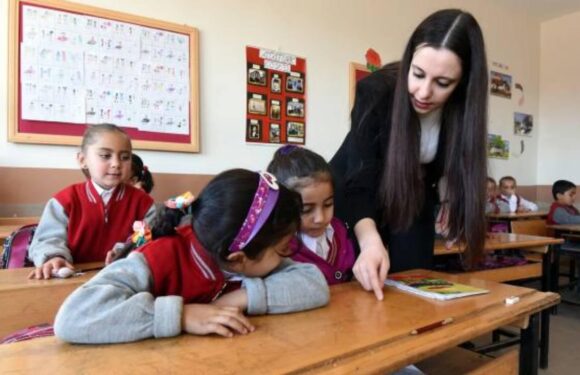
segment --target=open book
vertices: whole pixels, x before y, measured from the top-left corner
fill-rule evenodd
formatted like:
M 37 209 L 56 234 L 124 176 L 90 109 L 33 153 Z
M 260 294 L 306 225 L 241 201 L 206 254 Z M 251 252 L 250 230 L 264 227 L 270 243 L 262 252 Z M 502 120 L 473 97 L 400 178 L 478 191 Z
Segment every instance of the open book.
M 416 294 L 425 297 L 440 300 L 446 300 L 487 293 L 490 291 L 484 289 L 478 288 L 472 286 L 456 283 L 442 279 L 430 277 L 426 275 L 417 274 L 411 275 L 392 275 L 385 281 L 385 285 L 392 286 L 402 290 Z

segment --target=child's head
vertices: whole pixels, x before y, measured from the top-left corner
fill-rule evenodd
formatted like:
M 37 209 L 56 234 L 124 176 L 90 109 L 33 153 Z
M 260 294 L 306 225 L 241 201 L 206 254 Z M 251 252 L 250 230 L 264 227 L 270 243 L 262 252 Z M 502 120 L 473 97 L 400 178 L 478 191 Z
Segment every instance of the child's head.
M 296 191 L 301 194 L 303 204 L 301 218 L 301 232 L 313 237 L 321 236 L 330 222 L 334 214 L 334 192 L 332 174 L 328 163 L 319 155 L 305 148 L 287 145 L 277 150 L 267 169 L 271 173 L 283 184 L 290 189 Z
M 486 187 L 487 195 L 488 199 L 492 199 L 496 196 L 497 190 L 497 185 L 495 179 L 494 179 L 491 177 L 487 177 L 487 183 Z
M 558 180 L 553 184 L 552 189 L 552 193 L 555 201 L 561 204 L 570 206 L 574 205 L 575 201 L 576 189 L 576 185 L 570 181 L 564 180 Z
M 228 270 L 254 277 L 263 276 L 269 273 L 279 265 L 283 257 L 288 255 L 290 240 L 299 228 L 301 200 L 299 195 L 276 183 L 274 177 L 268 174 L 253 172 L 241 169 L 233 169 L 219 174 L 209 182 L 191 206 L 192 226 L 200 242 L 217 261 Z M 154 238 L 174 232 L 173 228 L 178 225 L 183 215 L 183 211 L 166 209 L 160 213 L 152 229 Z
M 499 186 L 501 194 L 509 197 L 515 194 L 516 192 L 517 184 L 515 178 L 511 176 L 505 176 L 501 178 L 499 182 Z
M 115 125 L 109 124 L 96 125 L 88 126 L 83 136 L 81 150 L 77 156 L 78 161 L 85 175 L 90 178 L 98 185 L 105 189 L 110 189 L 115 187 L 129 178 L 131 171 L 131 156 L 132 148 L 129 136 L 120 128 Z
M 132 156 L 131 171 L 131 175 L 129 183 L 135 187 L 143 190 L 149 194 L 152 190 L 154 186 L 154 183 L 152 175 L 139 156 L 133 153 Z

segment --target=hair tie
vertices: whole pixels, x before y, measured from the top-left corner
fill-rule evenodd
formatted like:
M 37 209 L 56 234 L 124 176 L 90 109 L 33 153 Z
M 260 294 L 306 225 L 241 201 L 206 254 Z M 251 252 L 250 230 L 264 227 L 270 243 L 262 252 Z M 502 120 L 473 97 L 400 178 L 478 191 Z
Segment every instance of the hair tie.
M 169 199 L 164 202 L 165 206 L 172 209 L 187 209 L 195 199 L 194 195 L 190 192 L 188 191 L 178 196 L 169 198 Z
M 240 251 L 252 240 L 262 227 L 275 207 L 279 194 L 279 186 L 275 177 L 271 174 L 267 172 L 259 172 L 260 177 L 258 186 L 253 200 L 246 217 L 239 231 L 229 247 L 229 252 L 235 252 Z
M 299 149 L 299 147 L 295 145 L 284 145 L 286 146 L 282 146 L 279 150 L 280 154 L 285 156 L 293 152 L 294 150 Z
M 137 247 L 144 245 L 146 243 L 151 241 L 152 237 L 151 230 L 149 226 L 146 222 L 142 221 L 135 221 L 133 224 L 133 228 L 134 232 L 131 238 L 131 242 Z
M 148 167 L 145 165 L 144 165 L 141 172 L 141 176 L 144 177 L 146 172 L 148 172 Z

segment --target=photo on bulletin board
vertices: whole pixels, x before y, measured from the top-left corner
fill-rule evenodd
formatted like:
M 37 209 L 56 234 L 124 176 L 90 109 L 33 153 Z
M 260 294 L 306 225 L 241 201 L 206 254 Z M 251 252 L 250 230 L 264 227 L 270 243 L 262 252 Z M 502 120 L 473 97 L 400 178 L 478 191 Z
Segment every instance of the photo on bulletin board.
M 280 124 L 275 123 L 271 123 L 270 126 L 269 133 L 269 137 L 270 143 L 280 143 Z
M 261 134 L 262 124 L 261 120 L 253 119 L 252 119 L 248 121 L 247 128 L 247 139 L 250 140 L 258 140 L 261 138 Z
M 532 135 L 533 125 L 533 116 L 529 114 L 514 112 L 514 135 L 526 136 L 530 137 Z
M 266 76 L 267 78 L 267 74 L 266 72 L 260 65 L 256 64 L 248 64 L 248 83 L 252 85 L 266 86 L 267 81 Z
M 9 102 L 8 141 L 18 143 L 79 145 L 83 134 L 88 125 L 106 123 L 119 125 L 132 139 L 133 148 L 181 152 L 199 152 L 198 34 L 196 28 L 95 7 L 56 0 L 9 0 Z
M 511 96 L 512 84 L 512 76 L 494 71 L 490 71 L 490 94 L 501 97 L 510 99 L 512 95 Z
M 248 93 L 248 113 L 252 114 L 263 115 L 267 114 L 267 99 L 265 95 L 256 94 L 252 93 Z
M 287 98 L 286 107 L 286 116 L 289 117 L 294 117 L 303 118 L 304 116 L 304 103 L 301 99 L 295 98 Z
M 349 104 L 350 104 L 349 108 L 353 108 L 356 92 L 356 85 L 358 81 L 366 77 L 371 74 L 370 70 L 363 64 L 351 62 L 349 65 Z
M 306 91 L 307 87 L 306 76 L 306 60 L 291 54 L 268 49 L 246 46 L 246 67 L 247 71 L 246 90 L 247 94 L 246 113 L 246 142 L 268 144 L 289 143 L 304 144 L 306 131 Z
M 270 105 L 270 118 L 273 120 L 280 120 L 281 118 L 281 102 L 278 100 L 271 100 Z
M 495 158 L 507 160 L 509 157 L 510 148 L 509 141 L 502 139 L 501 135 L 492 134 L 488 134 L 488 158 Z
M 304 128 L 304 123 L 300 122 L 289 121 L 287 124 L 287 135 L 288 143 L 298 143 L 302 144 L 304 141 L 304 137 L 305 133 Z

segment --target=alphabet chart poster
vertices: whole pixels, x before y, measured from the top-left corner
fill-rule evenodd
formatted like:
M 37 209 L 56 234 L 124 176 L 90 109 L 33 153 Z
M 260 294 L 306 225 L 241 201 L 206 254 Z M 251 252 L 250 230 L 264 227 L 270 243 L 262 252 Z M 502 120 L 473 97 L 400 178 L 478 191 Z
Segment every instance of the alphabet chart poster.
M 262 48 L 246 47 L 247 66 L 246 133 L 246 142 L 254 143 L 275 144 L 285 143 L 304 144 L 306 131 L 306 60 L 293 55 Z
M 59 135 L 82 135 L 87 124 L 111 123 L 124 128 L 133 139 L 156 143 L 143 148 L 191 151 L 199 146 L 180 148 L 178 144 L 193 145 L 193 138 L 197 138 L 197 72 L 192 70 L 192 42 L 198 43 L 196 29 L 187 27 L 185 32 L 157 27 L 163 22 L 133 17 L 138 22 L 129 22 L 119 19 L 97 16 L 99 8 L 86 7 L 87 13 L 39 5 L 34 2 L 19 2 L 18 74 L 19 82 L 19 132 Z M 161 148 L 159 142 L 174 144 Z

